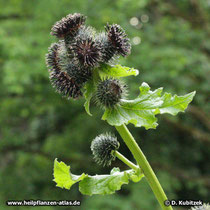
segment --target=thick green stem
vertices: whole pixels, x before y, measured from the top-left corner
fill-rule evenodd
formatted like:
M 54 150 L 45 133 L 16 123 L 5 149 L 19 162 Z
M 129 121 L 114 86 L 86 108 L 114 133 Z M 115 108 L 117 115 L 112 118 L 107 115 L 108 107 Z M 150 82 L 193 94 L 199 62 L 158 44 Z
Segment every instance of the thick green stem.
M 114 155 L 128 166 L 136 171 L 140 168 L 137 166 L 127 159 L 127 158 L 117 151 L 116 152 L 115 150 Z
M 138 164 L 143 171 L 144 174 L 154 194 L 163 210 L 172 210 L 172 207 L 170 206 L 166 206 L 164 205 L 164 201 L 168 200 L 158 180 L 149 163 L 133 137 L 125 125 L 120 125 L 122 126 L 115 126 L 117 130 L 128 147 L 132 153 Z

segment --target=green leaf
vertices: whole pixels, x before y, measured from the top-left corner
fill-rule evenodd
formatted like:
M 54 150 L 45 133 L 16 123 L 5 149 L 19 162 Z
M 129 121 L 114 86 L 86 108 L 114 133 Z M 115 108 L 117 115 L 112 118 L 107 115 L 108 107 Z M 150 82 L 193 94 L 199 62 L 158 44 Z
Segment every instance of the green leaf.
M 192 100 L 196 92 L 194 90 L 194 92 L 187 94 L 183 96 L 179 96 L 175 95 L 173 96 L 169 93 L 165 93 L 163 97 L 163 103 L 159 109 L 160 113 L 160 114 L 167 113 L 174 115 L 181 111 L 182 112 L 186 109 L 188 105 Z
M 70 171 L 70 166 L 68 166 L 63 162 L 58 162 L 57 159 L 55 159 L 54 164 L 54 177 L 53 182 L 54 180 L 57 184 L 56 186 L 61 188 L 70 189 L 72 185 L 84 179 L 87 175 L 83 173 L 83 174 L 79 176 L 71 174 Z
M 113 168 L 110 173 L 110 175 L 99 175 L 91 176 L 83 173 L 83 174 L 79 176 L 75 175 L 70 172 L 70 166 L 68 166 L 64 163 L 63 162 L 59 162 L 58 163 L 57 158 L 54 163 L 54 180 L 57 184 L 56 186 L 61 188 L 70 189 L 72 185 L 76 183 L 77 182 L 79 182 L 79 189 L 82 194 L 88 195 L 99 194 L 103 195 L 108 194 L 113 194 L 115 191 L 120 190 L 122 185 L 124 184 L 128 184 L 130 180 L 134 182 L 138 182 L 142 179 L 143 175 L 140 169 L 138 171 L 134 171 L 133 169 L 120 172 L 119 168 Z
M 173 96 L 169 93 L 165 93 L 162 97 L 162 88 L 159 88 L 154 91 L 151 91 L 149 85 L 143 82 L 140 88 L 140 94 L 136 99 L 132 100 L 121 100 L 121 103 L 113 108 L 107 108 L 102 118 L 102 119 L 107 121 L 110 125 L 117 126 L 124 124 L 132 123 L 137 127 L 144 127 L 147 129 L 152 128 L 156 128 L 158 124 L 157 123 L 157 119 L 154 115 L 160 114 L 167 113 L 175 115 L 179 112 L 183 112 L 187 107 L 192 100 L 195 94 L 195 92 L 190 93 L 183 96 L 179 96 L 175 95 Z
M 107 77 L 115 77 L 113 78 L 125 77 L 133 75 L 136 76 L 139 74 L 139 71 L 133 68 L 131 68 L 119 65 L 110 66 L 110 65 L 105 64 L 103 65 L 98 69 L 100 77 L 102 78 Z
M 101 175 L 89 176 L 82 181 L 81 181 L 79 185 L 79 189 L 82 194 L 88 195 L 99 194 L 103 195 L 108 194 L 112 194 L 116 192 L 114 191 L 120 190 L 122 185 L 124 184 L 128 184 L 129 180 L 136 181 L 140 181 L 143 176 L 143 174 L 139 172 L 135 172 L 134 170 L 129 170 L 121 172 L 120 172 L 119 168 L 113 168 L 110 173 L 110 175 Z

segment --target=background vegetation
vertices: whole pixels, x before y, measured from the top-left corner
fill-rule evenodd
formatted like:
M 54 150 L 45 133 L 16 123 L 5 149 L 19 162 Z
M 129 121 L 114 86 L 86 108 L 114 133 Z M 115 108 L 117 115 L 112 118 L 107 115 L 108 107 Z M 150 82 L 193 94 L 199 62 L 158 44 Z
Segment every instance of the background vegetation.
M 129 127 L 148 158 L 167 194 L 170 199 L 192 199 L 210 202 L 209 154 L 210 150 L 210 121 L 208 117 L 210 109 L 209 103 L 210 83 L 209 79 L 210 73 L 210 0 L 202 0 L 111 0 L 78 0 L 74 1 L 66 0 L 0 0 L 0 128 L 0 205 L 5 209 L 30 209 L 34 207 L 4 207 L 6 200 L 38 199 L 47 200 L 81 200 L 81 207 L 63 207 L 64 210 L 74 208 L 81 209 L 102 210 L 115 209 L 125 210 L 129 209 L 142 210 L 160 209 L 145 179 L 137 184 L 133 183 L 124 186 L 117 194 L 109 196 L 82 196 L 78 191 L 77 186 L 73 186 L 70 192 L 56 187 L 52 179 L 53 162 L 55 158 L 71 165 L 73 172 L 79 174 L 83 172 L 91 174 L 108 173 L 111 168 L 104 168 L 95 164 L 91 156 L 90 145 L 92 138 L 104 131 L 116 131 L 105 122 L 100 120 L 102 112 L 93 105 L 92 110 L 94 117 L 87 116 L 83 107 L 84 99 L 76 101 L 64 99 L 54 91 L 49 82 L 47 69 L 45 65 L 45 54 L 50 43 L 57 40 L 49 35 L 52 24 L 63 17 L 70 13 L 79 12 L 88 16 L 87 23 L 95 26 L 97 30 L 103 30 L 103 26 L 108 22 L 120 24 L 127 32 L 133 44 L 132 53 L 127 59 L 118 61 L 123 64 L 140 70 L 140 75 L 136 77 L 130 77 L 128 81 L 131 97 L 137 95 L 139 86 L 144 80 L 154 89 L 162 86 L 168 92 L 182 94 L 197 90 L 196 98 L 186 112 L 174 117 L 167 115 L 159 116 L 159 127 L 155 130 L 146 130 L 142 128 Z M 119 151 L 132 160 L 132 156 L 122 141 Z M 122 169 L 127 169 L 117 160 L 114 164 Z M 35 209 L 56 209 L 60 207 L 38 207 Z

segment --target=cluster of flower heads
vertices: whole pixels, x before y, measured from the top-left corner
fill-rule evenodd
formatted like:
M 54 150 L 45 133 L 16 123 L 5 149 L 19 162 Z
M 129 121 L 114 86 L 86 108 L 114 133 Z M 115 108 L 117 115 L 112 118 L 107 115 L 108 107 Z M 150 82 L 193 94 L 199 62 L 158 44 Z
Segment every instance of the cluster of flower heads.
M 92 76 L 92 72 L 95 67 L 99 67 L 101 64 L 110 62 L 119 55 L 126 56 L 130 54 L 131 46 L 126 34 L 124 30 L 119 25 L 115 24 L 111 25 L 107 24 L 104 32 L 98 33 L 91 27 L 85 25 L 86 17 L 78 13 L 70 14 L 54 24 L 51 30 L 51 35 L 55 36 L 60 40 L 56 43 L 53 43 L 49 48 L 46 58 L 47 65 L 49 69 L 51 82 L 58 92 L 69 99 L 70 98 L 76 99 L 80 96 L 82 96 L 82 89 L 84 85 Z M 124 93 L 124 85 L 119 81 L 115 79 L 106 79 L 98 84 L 98 90 L 96 95 L 100 104 L 110 107 L 111 104 L 117 103 Z M 113 98 L 114 103 L 110 103 L 111 99 L 107 97 Z M 101 97 L 105 95 L 107 98 Z

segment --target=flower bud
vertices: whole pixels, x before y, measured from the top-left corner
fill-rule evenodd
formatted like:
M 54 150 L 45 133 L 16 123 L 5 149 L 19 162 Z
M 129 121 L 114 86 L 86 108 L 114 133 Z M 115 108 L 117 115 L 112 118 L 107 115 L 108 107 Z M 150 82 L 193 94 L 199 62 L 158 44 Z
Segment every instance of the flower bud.
M 102 134 L 98 136 L 92 141 L 91 146 L 91 150 L 93 154 L 95 161 L 99 164 L 105 166 L 109 166 L 114 159 L 115 161 L 115 157 L 113 154 L 114 151 L 118 150 L 120 145 L 116 137 L 113 135 L 106 133 L 107 134 Z
M 125 96 L 127 91 L 126 87 L 127 87 L 122 81 L 115 79 L 105 79 L 99 83 L 97 87 L 96 98 L 96 102 L 100 105 L 110 108 L 114 107 L 114 106 L 120 102 L 120 98 L 121 99 Z

